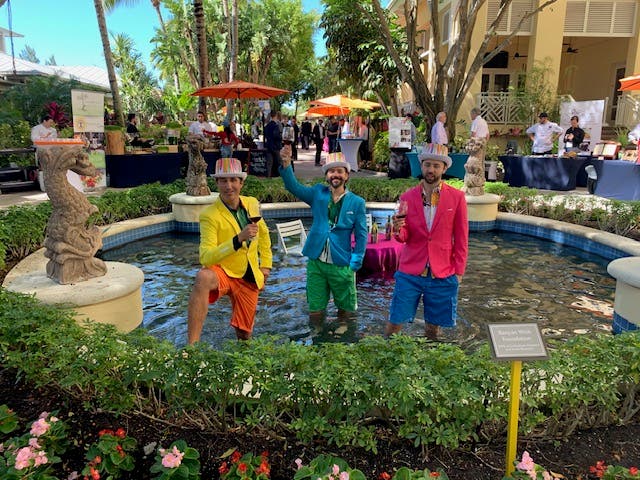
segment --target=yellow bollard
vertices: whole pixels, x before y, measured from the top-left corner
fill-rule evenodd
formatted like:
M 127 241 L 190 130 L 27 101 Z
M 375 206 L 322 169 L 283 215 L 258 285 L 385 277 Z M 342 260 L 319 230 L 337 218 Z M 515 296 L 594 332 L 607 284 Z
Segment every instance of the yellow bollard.
M 516 458 L 519 414 L 519 407 L 520 387 L 522 360 L 511 361 L 510 403 L 509 408 L 507 445 L 506 458 L 506 476 L 510 476 L 515 469 L 514 462 Z

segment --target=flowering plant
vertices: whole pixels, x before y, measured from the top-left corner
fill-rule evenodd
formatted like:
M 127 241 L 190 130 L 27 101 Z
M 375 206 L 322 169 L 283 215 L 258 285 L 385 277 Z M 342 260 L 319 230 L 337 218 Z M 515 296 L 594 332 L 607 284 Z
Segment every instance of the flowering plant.
M 554 478 L 562 478 L 551 474 L 539 465 L 535 464 L 527 451 L 524 451 L 520 462 L 514 461 L 515 469 L 510 476 L 504 477 L 503 480 L 521 479 L 542 480 L 551 480 Z
M 83 184 L 85 188 L 95 188 L 100 180 L 102 179 L 102 173 L 98 170 L 96 174 L 97 175 L 93 176 L 80 175 L 80 179 Z
M 101 430 L 99 433 L 99 440 L 90 446 L 85 457 L 89 462 L 82 471 L 85 480 L 100 480 L 100 473 L 108 473 L 110 478 L 114 479 L 120 477 L 122 471 L 132 471 L 134 468 L 134 459 L 130 452 L 134 451 L 136 447 L 136 440 L 127 436 L 126 432 L 122 427 L 115 431 L 108 429 Z
M 186 442 L 181 439 L 171 444 L 168 449 L 159 448 L 158 453 L 155 458 L 155 462 L 151 469 L 151 473 L 157 473 L 156 480 L 165 480 L 173 477 L 183 479 L 190 479 L 195 480 L 200 478 L 200 468 L 199 455 L 198 451 L 187 446 Z
M 234 480 L 238 479 L 245 480 L 262 480 L 270 478 L 270 466 L 268 460 L 268 452 L 266 451 L 259 456 L 249 453 L 242 455 L 237 449 L 233 448 L 224 453 L 221 457 L 224 459 L 230 457 L 229 461 L 224 461 L 219 468 L 220 478 L 223 480 Z
M 316 480 L 365 480 L 364 474 L 359 470 L 350 468 L 348 464 L 343 460 L 339 458 L 327 455 L 321 455 L 311 460 L 308 466 L 304 466 L 301 459 L 296 459 L 297 470 L 293 480 L 301 480 L 305 479 Z
M 0 433 L 4 434 L 8 434 L 12 432 L 18 428 L 17 415 L 10 409 L 5 405 L 0 405 Z
M 430 479 L 449 480 L 445 472 L 440 470 L 436 471 L 432 471 L 429 469 L 413 471 L 406 467 L 402 467 L 398 469 L 393 477 L 386 472 L 383 472 L 379 475 L 378 480 L 425 480 Z
M 0 452 L 4 452 L 0 459 L 0 477 L 4 480 L 29 478 L 30 479 L 44 479 L 51 478 L 52 465 L 61 461 L 57 455 L 63 453 L 68 445 L 67 434 L 67 426 L 53 414 L 43 412 L 38 419 L 31 424 L 29 432 L 19 437 L 15 437 L 0 445 Z M 10 416 L 8 408 L 5 413 Z
M 597 478 L 601 478 L 605 480 L 617 480 L 640 479 L 640 470 L 634 466 L 628 468 L 620 466 L 607 465 L 602 461 L 598 461 L 595 465 L 590 467 L 590 473 L 595 474 Z

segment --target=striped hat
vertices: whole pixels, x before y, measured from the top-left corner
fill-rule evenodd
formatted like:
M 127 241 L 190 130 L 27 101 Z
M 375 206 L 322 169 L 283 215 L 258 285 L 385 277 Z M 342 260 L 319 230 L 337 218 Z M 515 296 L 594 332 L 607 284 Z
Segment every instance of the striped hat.
M 216 161 L 215 173 L 214 173 L 213 177 L 218 178 L 231 178 L 235 177 L 240 178 L 244 180 L 247 176 L 246 172 L 242 172 L 242 165 L 239 159 L 233 158 L 221 158 Z
M 335 152 L 329 154 L 325 163 L 322 168 L 323 173 L 327 174 L 326 173 L 328 169 L 338 167 L 342 167 L 346 169 L 347 173 L 350 172 L 350 164 L 346 160 L 342 152 Z
M 452 159 L 448 155 L 448 147 L 445 145 L 430 143 L 425 143 L 423 147 L 422 151 L 419 155 L 420 162 L 429 159 L 436 160 L 444 162 L 447 168 L 451 167 L 452 163 Z

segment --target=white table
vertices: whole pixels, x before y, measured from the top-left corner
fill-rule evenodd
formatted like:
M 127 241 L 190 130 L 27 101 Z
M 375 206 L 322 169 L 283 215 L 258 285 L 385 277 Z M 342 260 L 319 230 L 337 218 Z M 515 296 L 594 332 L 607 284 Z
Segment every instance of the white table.
M 347 162 L 350 166 L 352 171 L 358 171 L 358 152 L 360 144 L 363 140 L 361 139 L 339 139 L 338 141 L 342 152 Z

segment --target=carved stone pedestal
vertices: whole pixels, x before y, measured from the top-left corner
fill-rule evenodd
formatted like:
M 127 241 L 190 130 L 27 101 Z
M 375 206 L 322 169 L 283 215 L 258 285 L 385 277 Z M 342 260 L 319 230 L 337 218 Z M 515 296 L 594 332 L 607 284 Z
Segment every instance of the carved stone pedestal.
M 217 192 L 202 196 L 192 196 L 182 192 L 170 196 L 169 199 L 172 204 L 172 210 L 177 226 L 176 230 L 181 231 L 198 231 L 199 217 L 201 212 L 210 205 L 215 202 L 219 195 Z
M 498 212 L 498 205 L 501 197 L 495 194 L 471 195 L 466 194 L 466 198 L 468 214 L 469 228 L 473 231 L 486 231 L 494 228 Z

